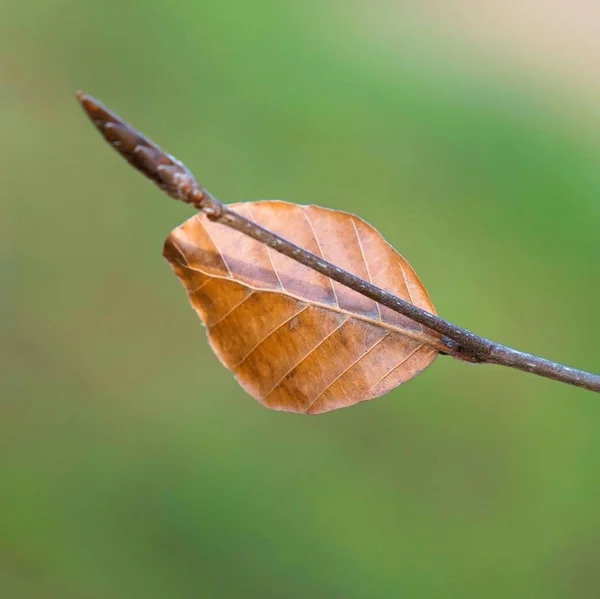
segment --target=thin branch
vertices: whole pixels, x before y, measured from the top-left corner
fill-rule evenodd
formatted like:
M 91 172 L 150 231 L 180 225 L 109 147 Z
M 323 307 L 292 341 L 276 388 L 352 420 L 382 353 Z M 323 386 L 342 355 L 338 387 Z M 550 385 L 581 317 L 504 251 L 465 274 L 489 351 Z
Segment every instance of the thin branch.
M 200 186 L 187 168 L 180 162 L 162 150 L 90 96 L 78 92 L 77 97 L 85 111 L 106 140 L 134 166 L 169 195 L 202 210 L 211 220 L 221 223 L 245 234 L 308 267 L 401 314 L 441 334 L 446 353 L 464 361 L 502 365 L 600 393 L 600 376 L 573 368 L 507 347 L 475 334 L 448 321 L 432 314 L 334 265 L 260 226 L 228 208 Z

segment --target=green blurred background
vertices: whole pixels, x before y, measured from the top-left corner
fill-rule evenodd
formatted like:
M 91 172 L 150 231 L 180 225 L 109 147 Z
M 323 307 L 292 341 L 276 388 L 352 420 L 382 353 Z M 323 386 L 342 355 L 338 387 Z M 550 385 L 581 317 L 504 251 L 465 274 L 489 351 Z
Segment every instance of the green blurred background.
M 599 19 L 566 16 L 536 1 L 470 3 L 343 2 L 336 0 L 227 2 L 182 0 L 169 3 L 66 0 L 1 1 L 0 12 L 0 595 L 7 598 L 176 598 L 600 597 L 600 400 L 595 394 L 500 368 L 471 366 L 443 357 L 418 378 L 381 399 L 316 418 L 269 412 L 243 393 L 209 349 L 204 332 L 160 251 L 166 234 L 192 213 L 164 196 L 104 144 L 73 99 L 76 88 L 93 94 L 182 160 L 223 201 L 277 198 L 353 211 L 378 228 L 418 271 L 441 315 L 488 337 L 585 369 L 599 371 L 600 144 Z

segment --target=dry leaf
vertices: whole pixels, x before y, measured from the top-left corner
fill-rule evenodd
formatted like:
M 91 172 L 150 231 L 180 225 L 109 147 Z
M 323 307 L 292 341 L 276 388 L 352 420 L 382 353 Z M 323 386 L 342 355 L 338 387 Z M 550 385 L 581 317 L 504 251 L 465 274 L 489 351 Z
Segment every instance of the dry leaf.
M 247 392 L 268 408 L 310 414 L 327 412 L 380 396 L 423 371 L 435 358 L 442 346 L 438 334 L 246 236 L 199 213 L 172 231 L 165 243 L 164 254 L 188 291 L 190 302 L 207 328 L 209 341 L 215 353 Z M 406 260 L 387 243 L 375 229 L 356 216 L 343 212 L 277 201 L 231 204 L 231 209 L 340 267 L 434 314 L 435 310 L 424 287 Z

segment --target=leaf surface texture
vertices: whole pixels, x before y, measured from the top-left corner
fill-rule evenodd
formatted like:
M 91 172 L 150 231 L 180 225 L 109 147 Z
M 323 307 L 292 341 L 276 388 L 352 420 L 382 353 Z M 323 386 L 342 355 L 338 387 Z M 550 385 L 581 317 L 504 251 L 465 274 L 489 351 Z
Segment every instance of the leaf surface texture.
M 441 346 L 438 334 L 252 239 L 199 213 L 172 231 L 164 244 L 164 255 L 187 290 L 190 302 L 206 327 L 211 348 L 248 393 L 268 408 L 310 414 L 327 412 L 380 396 L 417 375 L 434 360 Z M 434 314 L 435 310 L 423 285 L 406 260 L 391 247 L 375 229 L 356 216 L 344 212 L 277 201 L 262 201 L 229 205 L 231 209 L 332 263 Z

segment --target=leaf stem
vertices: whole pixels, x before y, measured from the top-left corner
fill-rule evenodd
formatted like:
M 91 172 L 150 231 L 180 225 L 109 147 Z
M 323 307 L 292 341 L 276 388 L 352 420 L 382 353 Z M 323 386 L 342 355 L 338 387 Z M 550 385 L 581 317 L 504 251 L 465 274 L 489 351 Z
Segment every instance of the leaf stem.
M 127 124 L 92 97 L 78 91 L 77 97 L 85 111 L 106 140 L 134 166 L 170 196 L 190 204 L 206 213 L 207 217 L 243 233 L 300 263 L 409 318 L 441 334 L 446 353 L 464 361 L 476 363 L 487 363 L 505 366 L 596 392 L 600 392 L 600 376 L 570 367 L 499 344 L 432 314 L 346 271 L 277 235 L 228 208 L 199 185 L 186 167 Z

